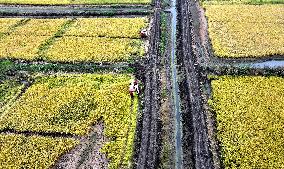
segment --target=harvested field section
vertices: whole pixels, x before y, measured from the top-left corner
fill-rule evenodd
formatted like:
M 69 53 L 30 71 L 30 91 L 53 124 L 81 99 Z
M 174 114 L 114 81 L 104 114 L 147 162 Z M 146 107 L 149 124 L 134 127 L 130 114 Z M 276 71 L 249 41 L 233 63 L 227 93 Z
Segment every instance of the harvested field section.
M 148 22 L 146 17 L 143 17 L 139 18 L 87 18 L 89 19 L 84 18 L 80 18 L 76 20 L 76 21 L 65 34 L 65 35 L 76 36 L 99 37 L 103 37 L 124 38 L 140 38 L 140 31 L 148 26 Z
M 111 62 L 120 62 L 124 61 L 125 62 L 136 57 L 144 57 L 144 49 L 142 43 L 142 41 L 134 39 L 105 38 L 89 37 L 74 37 L 64 36 L 56 41 L 49 49 L 46 55 L 47 60 L 54 61 L 73 62 L 78 61 L 82 61 Z
M 0 0 L 0 4 L 20 4 L 39 5 L 63 5 L 80 4 L 119 4 L 149 4 L 152 2 L 148 0 Z
M 75 146 L 78 142 L 73 139 L 59 138 L 55 138 L 35 136 L 27 136 L 11 134 L 0 134 L 0 167 L 3 169 L 17 168 L 21 168 L 24 166 L 30 168 L 39 168 L 46 169 L 52 166 L 55 162 L 58 157 L 68 151 Z
M 34 83 L 26 91 L 9 109 L 6 109 L 0 117 L 0 129 L 3 131 L 8 131 L 40 133 L 46 133 L 69 134 L 82 136 L 89 133 L 93 125 L 99 122 L 104 123 L 104 136 L 110 140 L 102 146 L 101 152 L 106 154 L 106 156 L 110 161 L 109 168 L 118 168 L 129 165 L 132 157 L 137 114 L 138 110 L 138 97 L 131 98 L 127 90 L 131 76 L 124 74 L 92 74 L 76 75 L 66 74 L 64 75 L 40 76 L 36 78 Z
M 221 144 L 221 152 L 222 162 L 225 168 L 240 168 L 244 169 L 249 168 L 283 168 L 284 155 L 284 150 L 283 146 L 284 142 L 284 131 L 283 127 L 284 123 L 284 86 L 284 79 L 279 77 L 243 76 L 223 76 L 217 77 L 213 76 L 211 85 L 213 89 L 212 100 L 209 100 L 209 103 L 217 117 L 217 137 Z
M 284 24 L 283 20 L 284 16 L 284 5 L 219 5 L 204 5 L 206 11 L 206 15 L 208 19 L 208 27 L 209 35 L 213 47 L 214 55 L 219 56 L 217 57 L 232 58 L 263 57 L 284 55 Z

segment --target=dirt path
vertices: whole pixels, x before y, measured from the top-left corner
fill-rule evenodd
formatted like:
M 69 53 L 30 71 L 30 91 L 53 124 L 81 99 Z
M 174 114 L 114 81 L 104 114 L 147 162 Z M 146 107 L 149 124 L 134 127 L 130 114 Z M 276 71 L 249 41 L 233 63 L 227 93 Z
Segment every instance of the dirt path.
M 192 16 L 189 9 L 190 5 L 190 1 L 184 0 L 180 0 L 180 28 L 181 32 L 180 57 L 182 63 L 185 69 L 186 81 L 185 86 L 185 91 L 188 91 L 188 100 L 191 105 L 188 105 L 192 120 L 192 124 L 191 124 L 193 135 L 193 146 L 192 153 L 194 160 L 194 168 L 199 169 L 209 169 L 213 168 L 213 162 L 211 153 L 210 148 L 210 142 L 208 136 L 207 126 L 206 121 L 206 114 L 204 109 L 200 85 L 200 77 L 201 77 L 199 65 L 195 54 L 192 47 L 193 43 L 192 28 Z
M 103 131 L 104 127 L 102 122 L 99 123 L 92 127 L 92 129 L 91 133 L 87 136 L 81 139 L 79 145 L 78 145 L 68 153 L 62 156 L 57 162 L 54 166 L 53 169 L 107 169 L 108 163 L 108 161 L 105 155 L 99 151 L 100 149 L 104 144 L 107 140 L 103 135 Z
M 159 127 L 159 121 L 160 99 L 160 72 L 159 67 L 160 61 L 159 52 L 160 30 L 160 11 L 159 7 L 160 3 L 156 2 L 157 6 L 154 15 L 154 24 L 151 30 L 152 36 L 151 34 L 150 40 L 149 57 L 146 62 L 145 87 L 144 105 L 141 129 L 142 131 L 140 136 L 141 140 L 138 146 L 136 151 L 139 151 L 137 157 L 137 163 L 135 167 L 139 169 L 145 169 L 143 168 L 149 169 L 156 168 L 158 164 L 159 156 L 159 144 L 160 137 L 159 133 L 161 129 Z

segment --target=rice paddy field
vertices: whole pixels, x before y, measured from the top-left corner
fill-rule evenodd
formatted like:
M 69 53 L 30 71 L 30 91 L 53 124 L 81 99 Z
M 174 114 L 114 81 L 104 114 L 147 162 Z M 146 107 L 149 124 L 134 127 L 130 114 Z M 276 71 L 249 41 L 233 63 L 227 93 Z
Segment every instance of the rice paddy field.
M 129 0 L 0 0 L 0 164 L 0 168 L 7 169 L 33 168 L 50 169 L 65 168 L 69 169 L 84 168 L 117 169 L 147 168 L 238 169 L 284 169 L 284 108 L 284 2 L 280 0 L 187 0 L 169 1 Z M 256 67 L 257 63 L 268 63 L 268 66 Z
M 280 56 L 284 54 L 284 48 L 283 44 L 284 34 L 284 27 L 283 23 L 284 13 L 284 4 L 265 4 L 261 5 L 243 4 L 222 4 L 223 1 L 217 1 L 221 4 L 211 4 L 210 1 L 204 1 L 203 7 L 205 8 L 208 25 L 209 38 L 210 38 L 213 50 L 215 56 L 223 58 L 256 58 L 276 56 Z
M 283 149 L 281 145 L 283 142 L 283 86 L 283 64 L 277 65 L 273 63 L 263 67 L 254 67 L 254 63 L 265 63 L 271 61 L 282 62 L 284 54 L 284 6 L 283 1 L 273 0 L 242 0 L 236 1 L 232 0 L 208 1 L 203 0 L 201 3 L 206 30 L 210 50 L 208 56 L 218 64 L 214 64 L 208 60 L 208 64 L 215 65 L 211 67 L 207 66 L 214 71 L 208 72 L 208 90 L 203 93 L 209 93 L 207 103 L 209 107 L 207 114 L 209 117 L 208 127 L 211 143 L 212 152 L 216 153 L 213 157 L 214 165 L 223 168 L 229 169 L 266 168 L 283 168 Z
M 94 74 L 72 75 L 67 74 L 58 76 L 39 76 L 35 78 L 35 82 L 24 92 L 21 95 L 21 89 L 23 89 L 23 84 L 10 80 L 5 81 L 1 84 L 0 111 L 0 130 L 23 132 L 48 133 L 59 133 L 77 135 L 85 135 L 89 133 L 93 124 L 101 120 L 104 124 L 104 133 L 107 138 L 114 138 L 110 142 L 106 142 L 102 149 L 112 161 L 108 164 L 112 168 L 117 168 L 120 166 L 128 165 L 133 152 L 133 144 L 136 126 L 136 122 L 138 107 L 138 98 L 136 97 L 132 101 L 126 89 L 132 76 L 128 75 L 102 74 Z M 12 167 L 18 168 L 27 165 L 32 168 L 48 168 L 54 164 L 59 155 L 69 150 L 79 143 L 79 139 L 56 139 L 34 136 L 30 137 L 26 137 L 22 135 L 8 134 L 3 134 L 0 136 L 1 144 L 1 160 L 7 159 L 1 163 L 1 168 Z M 33 152 L 33 146 L 38 146 L 38 152 Z M 17 155 L 11 157 L 7 152 L 11 154 L 17 151 Z M 37 157 L 41 153 L 46 155 Z M 26 163 L 22 159 L 27 159 Z M 124 154 L 122 159 L 121 154 Z M 41 157 L 44 161 L 40 160 Z
M 143 18 L 97 18 L 87 19 L 85 18 L 71 19 L 16 19 L 4 18 L 0 19 L 3 24 L 0 42 L 0 58 L 5 59 L 18 59 L 32 61 L 43 60 L 53 62 L 126 62 L 135 58 L 141 58 L 145 56 L 144 44 L 142 40 L 138 38 L 140 30 L 147 28 L 148 20 L 142 17 Z
M 62 168 L 103 168 L 130 168 L 133 164 L 136 132 L 140 100 L 137 94 L 131 97 L 128 90 L 130 81 L 136 78 L 134 74 L 134 68 L 127 64 L 146 57 L 146 52 L 147 39 L 141 39 L 140 31 L 149 27 L 150 17 L 143 15 L 132 16 L 112 17 L 107 16 L 97 17 L 28 17 L 24 16 L 16 17 L 0 17 L 0 25 L 0 133 L 0 168 L 6 169 L 17 168 L 54 168 L 67 164 Z M 148 4 L 148 1 L 94 1 L 90 0 L 74 1 L 40 1 L 34 0 L 10 1 L 3 0 L 0 4 L 35 5 L 65 5 L 76 4 Z M 20 71 L 24 66 L 29 66 L 29 70 Z M 50 65 L 57 70 L 50 71 Z M 125 66 L 121 68 L 115 64 L 121 64 Z M 48 70 L 42 72 L 41 68 Z M 101 67 L 102 71 L 97 70 Z M 102 64 L 106 65 L 106 69 Z M 76 64 L 77 68 L 73 68 Z
M 216 113 L 217 127 L 217 135 L 218 139 L 221 143 L 221 158 L 225 168 L 283 168 L 283 154 L 284 150 L 282 145 L 284 141 L 283 128 L 284 117 L 283 106 L 284 98 L 283 93 L 284 89 L 283 87 L 284 79 L 280 77 L 242 76 L 222 76 L 218 77 L 215 77 L 211 83 L 212 87 L 212 98 L 209 102 L 211 106 Z

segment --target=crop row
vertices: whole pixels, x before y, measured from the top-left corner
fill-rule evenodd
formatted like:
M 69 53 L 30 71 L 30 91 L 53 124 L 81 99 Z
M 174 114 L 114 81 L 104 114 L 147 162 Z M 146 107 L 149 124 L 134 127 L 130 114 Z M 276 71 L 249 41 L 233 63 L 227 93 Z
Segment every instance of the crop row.
M 221 144 L 221 158 L 225 168 L 239 168 L 243 169 L 250 168 L 283 168 L 284 154 L 284 131 L 283 127 L 284 123 L 284 79 L 279 77 L 263 77 L 257 76 L 253 77 L 245 76 L 222 76 L 218 77 L 213 77 L 211 85 L 213 90 L 212 99 L 208 102 L 216 114 L 217 122 L 217 137 Z
M 104 145 L 101 151 L 105 153 L 110 160 L 109 168 L 119 168 L 119 165 L 128 166 L 133 153 L 133 144 L 135 132 L 138 101 L 136 97 L 133 101 L 128 94 L 128 86 L 131 76 L 127 75 L 117 75 L 107 74 L 103 75 L 93 74 L 86 74 L 84 75 L 66 75 L 42 77 L 37 77 L 33 85 L 27 89 L 25 93 L 7 109 L 3 112 L 0 118 L 0 129 L 12 129 L 18 131 L 53 132 L 65 133 L 79 135 L 84 135 L 88 133 L 92 125 L 100 120 L 104 123 L 104 135 L 111 140 Z
M 79 4 L 146 4 L 144 5 L 149 4 L 152 2 L 148 0 L 0 0 L 0 4 L 31 4 L 50 5 L 62 5 Z
M 209 35 L 213 47 L 214 55 L 221 57 L 233 57 L 237 58 L 248 57 L 258 57 L 278 55 L 284 55 L 284 24 L 283 20 L 284 16 L 284 5 L 263 5 L 259 6 L 253 5 L 204 5 L 206 11 L 206 15 L 208 19 L 208 27 Z
M 59 156 L 63 154 L 75 146 L 79 142 L 73 139 L 59 138 L 55 138 L 35 136 L 27 136 L 11 134 L 0 134 L 0 169 L 23 168 L 37 168 L 46 169 L 51 167 L 59 157 Z
M 0 58 L 11 58 L 29 60 L 37 60 L 60 61 L 68 62 L 75 61 L 110 62 L 127 61 L 135 57 L 140 57 L 144 56 L 144 49 L 142 41 L 138 39 L 140 30 L 146 27 L 147 23 L 146 18 L 102 18 L 82 19 L 83 18 L 71 20 L 67 19 L 36 19 L 26 20 L 27 22 L 20 26 L 16 27 L 11 31 L 3 32 L 4 35 L 0 38 Z M 3 27 L 11 28 L 10 19 L 0 19 L 0 22 L 7 23 Z

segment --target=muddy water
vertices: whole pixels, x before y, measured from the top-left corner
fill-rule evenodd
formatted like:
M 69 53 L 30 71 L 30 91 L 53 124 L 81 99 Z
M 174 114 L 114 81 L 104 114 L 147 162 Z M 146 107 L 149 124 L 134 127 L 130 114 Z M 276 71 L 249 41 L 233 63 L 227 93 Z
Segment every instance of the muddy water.
M 271 60 L 269 61 L 261 62 L 257 63 L 245 64 L 241 66 L 248 66 L 254 68 L 275 68 L 284 67 L 284 60 Z
M 167 11 L 171 13 L 171 61 L 171 65 L 172 85 L 172 89 L 174 102 L 175 120 L 176 126 L 175 133 L 176 161 L 175 168 L 177 169 L 181 169 L 182 167 L 182 128 L 181 117 L 180 98 L 178 86 L 177 68 L 176 63 L 176 42 L 177 22 L 177 17 L 176 0 L 172 0 L 171 3 L 171 8 Z

